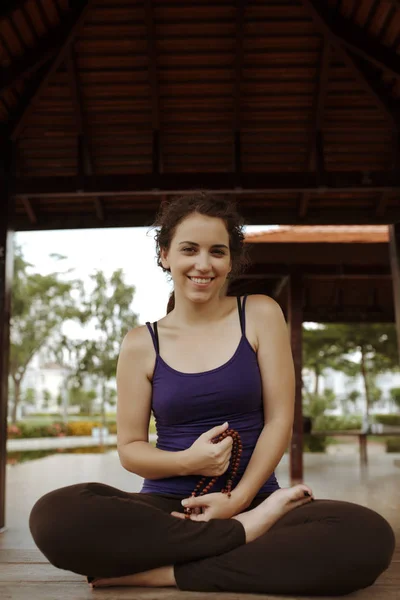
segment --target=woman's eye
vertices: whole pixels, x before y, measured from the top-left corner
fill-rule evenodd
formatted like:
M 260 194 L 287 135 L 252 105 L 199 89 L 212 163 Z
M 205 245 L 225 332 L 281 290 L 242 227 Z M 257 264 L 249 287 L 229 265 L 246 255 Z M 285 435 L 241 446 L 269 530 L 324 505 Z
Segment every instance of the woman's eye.
M 214 250 L 213 252 L 220 255 L 225 255 L 225 252 L 221 250 Z
M 188 251 L 192 251 L 195 249 L 193 248 L 183 248 L 184 253 L 185 252 Z

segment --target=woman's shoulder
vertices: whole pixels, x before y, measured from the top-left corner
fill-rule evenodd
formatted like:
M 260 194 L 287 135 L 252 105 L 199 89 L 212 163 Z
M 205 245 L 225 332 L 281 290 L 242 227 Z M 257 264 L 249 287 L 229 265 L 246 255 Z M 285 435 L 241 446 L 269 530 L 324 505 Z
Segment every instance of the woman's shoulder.
M 247 296 L 246 305 L 246 336 L 254 350 L 258 351 L 261 340 L 273 340 L 277 331 L 279 335 L 286 334 L 287 327 L 281 307 L 274 299 L 268 296 L 260 294 L 256 294 Z
M 152 343 L 151 338 L 147 325 L 140 325 L 135 327 L 128 331 L 123 340 L 121 347 L 121 351 L 131 354 L 136 354 L 142 352 L 144 349 L 152 347 Z
M 253 313 L 260 313 L 264 315 L 275 315 L 283 312 L 279 304 L 272 298 L 266 295 L 260 294 L 255 294 L 247 296 L 246 303 L 246 312 L 250 311 Z

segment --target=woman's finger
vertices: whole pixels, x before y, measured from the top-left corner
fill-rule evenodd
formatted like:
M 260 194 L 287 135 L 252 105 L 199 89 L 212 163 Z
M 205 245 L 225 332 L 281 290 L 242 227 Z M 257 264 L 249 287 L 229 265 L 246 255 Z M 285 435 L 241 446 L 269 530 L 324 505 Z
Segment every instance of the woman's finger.
M 183 513 L 181 513 L 174 511 L 170 513 L 172 514 L 171 515 L 178 518 L 183 519 L 185 519 L 185 514 Z

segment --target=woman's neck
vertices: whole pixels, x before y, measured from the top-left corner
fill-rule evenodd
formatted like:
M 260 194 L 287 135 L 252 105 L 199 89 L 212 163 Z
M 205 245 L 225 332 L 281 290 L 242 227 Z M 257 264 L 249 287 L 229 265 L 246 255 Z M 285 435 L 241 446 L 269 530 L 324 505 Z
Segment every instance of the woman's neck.
M 198 303 L 182 298 L 175 296 L 175 305 L 174 309 L 170 314 L 170 320 L 171 324 L 196 328 L 201 327 L 212 322 L 217 322 L 223 317 L 227 309 L 226 297 L 217 297 L 213 298 L 208 302 L 202 303 Z

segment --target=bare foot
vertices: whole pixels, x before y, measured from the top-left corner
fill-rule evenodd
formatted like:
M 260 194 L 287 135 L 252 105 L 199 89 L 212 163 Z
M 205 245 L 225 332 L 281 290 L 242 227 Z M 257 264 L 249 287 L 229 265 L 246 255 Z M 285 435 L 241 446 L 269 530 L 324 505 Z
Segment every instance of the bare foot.
M 250 511 L 238 514 L 232 518 L 241 522 L 245 530 L 246 536 L 246 543 L 250 542 L 267 532 L 280 518 L 295 508 L 313 501 L 313 494 L 310 488 L 304 484 L 300 484 L 290 488 L 283 488 L 276 491 L 258 506 Z
M 88 585 L 95 589 L 104 587 L 125 586 L 148 587 L 167 587 L 176 586 L 173 566 L 169 567 L 162 567 L 148 571 L 131 575 L 112 578 L 96 578 Z

